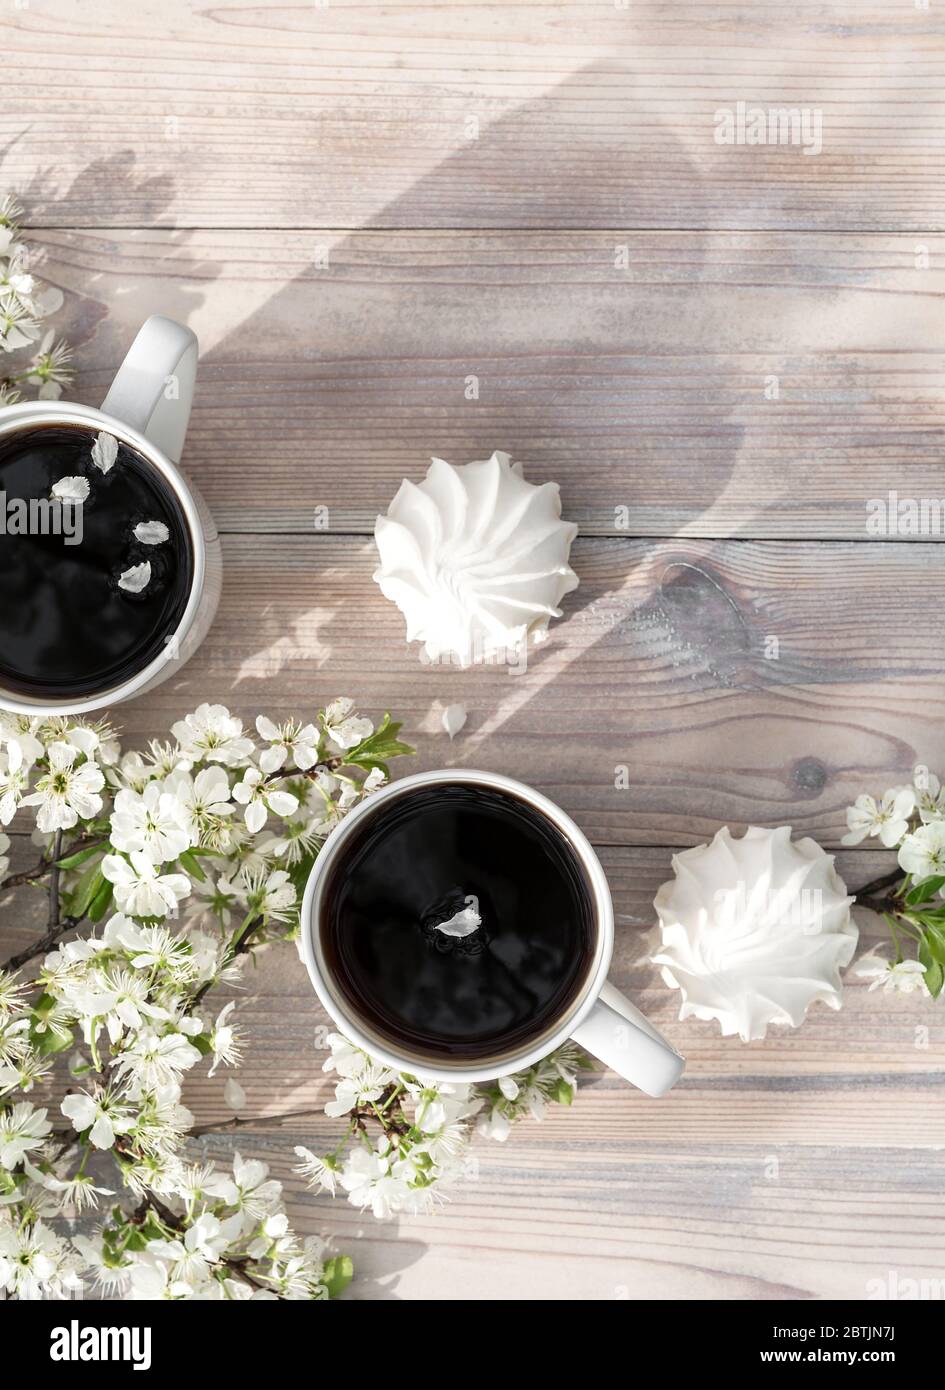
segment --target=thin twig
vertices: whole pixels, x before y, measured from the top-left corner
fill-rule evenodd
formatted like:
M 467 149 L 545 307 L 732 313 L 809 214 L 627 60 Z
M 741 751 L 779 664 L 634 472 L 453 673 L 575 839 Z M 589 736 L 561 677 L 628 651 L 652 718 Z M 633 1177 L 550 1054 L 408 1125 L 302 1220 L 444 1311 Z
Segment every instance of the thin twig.
M 149 1209 L 155 1212 L 166 1227 L 178 1233 L 183 1233 L 186 1229 L 186 1221 L 174 1213 L 150 1190 L 143 1198 L 132 1219 L 138 1224 L 142 1223 Z M 221 1262 L 234 1274 L 258 1290 L 268 1290 L 269 1286 L 250 1273 L 247 1267 L 252 1257 L 248 1256 L 224 1257 Z
M 61 838 L 62 832 L 58 832 L 56 845 L 50 858 L 43 856 L 32 868 L 12 874 L 0 881 L 0 892 L 28 884 L 44 877 L 53 865 L 61 856 Z M 86 849 L 97 848 L 108 843 L 107 839 L 90 835 L 84 835 L 77 838 L 67 849 L 70 856 Z
M 282 1113 L 276 1115 L 241 1118 L 237 1117 L 228 1120 L 210 1124 L 188 1131 L 187 1138 L 197 1138 L 214 1133 L 220 1133 L 245 1128 L 257 1129 L 270 1127 L 288 1121 L 321 1117 L 325 1112 L 321 1109 L 314 1109 Z
M 0 881 L 0 891 L 12 889 L 40 879 L 47 873 L 50 867 L 50 862 L 44 858 L 30 869 L 17 872 Z
M 901 899 L 889 896 L 879 897 L 857 895 L 854 905 L 871 911 L 879 915 L 894 914 L 901 913 L 903 905 Z
M 52 853 L 52 860 L 49 887 L 49 925 L 50 931 L 58 926 L 61 916 L 59 891 L 60 881 L 60 870 L 57 862 L 62 856 L 62 849 L 63 831 L 60 829 L 56 831 Z
M 229 952 L 221 967 L 221 971 L 229 967 L 237 957 L 247 952 L 250 948 L 250 938 L 266 923 L 265 915 L 262 914 L 249 923 L 236 946 Z M 203 984 L 193 997 L 191 1003 L 191 1008 L 195 1007 L 218 982 L 217 976 Z
M 15 971 L 31 960 L 49 951 L 63 935 L 79 926 L 84 918 L 66 917 L 48 929 L 44 936 L 22 951 L 0 964 L 0 970 Z
M 331 773 L 345 765 L 345 758 L 337 755 L 306 770 L 280 768 L 264 777 L 264 782 L 268 783 L 278 780 L 301 778 L 315 781 L 320 772 Z
M 858 905 L 866 905 L 866 899 L 875 898 L 881 891 L 898 883 L 905 877 L 902 868 L 897 869 L 872 881 L 855 891 L 855 900 Z
M 854 892 L 854 905 L 881 915 L 902 912 L 902 898 L 882 891 L 900 883 L 905 878 L 902 868 L 897 869 L 877 878 Z

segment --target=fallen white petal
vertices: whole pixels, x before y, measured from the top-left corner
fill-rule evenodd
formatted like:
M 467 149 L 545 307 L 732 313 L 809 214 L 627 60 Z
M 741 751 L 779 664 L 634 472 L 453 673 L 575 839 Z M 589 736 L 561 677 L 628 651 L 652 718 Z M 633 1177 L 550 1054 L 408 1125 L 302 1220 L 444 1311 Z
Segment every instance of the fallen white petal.
M 82 503 L 88 498 L 90 491 L 90 484 L 86 478 L 79 476 L 64 477 L 54 484 L 52 490 L 52 497 L 60 501 L 75 503 Z
M 239 1082 L 230 1077 L 225 1083 L 224 1092 L 224 1099 L 227 1106 L 234 1111 L 239 1111 L 245 1108 L 247 1100 L 246 1092 Z
M 92 461 L 105 475 L 109 472 L 117 460 L 118 443 L 117 438 L 101 430 L 97 436 L 91 452 Z
M 141 593 L 151 581 L 151 567 L 150 562 L 144 562 L 125 571 L 118 580 L 118 587 L 130 593 L 137 594 Z
M 134 536 L 140 543 L 148 545 L 158 545 L 168 541 L 170 534 L 168 527 L 164 523 L 157 521 L 140 522 L 134 529 Z
M 445 708 L 442 715 L 442 723 L 443 727 L 451 739 L 463 728 L 467 720 L 467 708 L 462 704 L 452 704 Z
M 481 916 L 474 908 L 467 906 L 446 921 L 436 924 L 436 930 L 449 937 L 458 938 L 465 938 L 477 930 L 481 924 Z

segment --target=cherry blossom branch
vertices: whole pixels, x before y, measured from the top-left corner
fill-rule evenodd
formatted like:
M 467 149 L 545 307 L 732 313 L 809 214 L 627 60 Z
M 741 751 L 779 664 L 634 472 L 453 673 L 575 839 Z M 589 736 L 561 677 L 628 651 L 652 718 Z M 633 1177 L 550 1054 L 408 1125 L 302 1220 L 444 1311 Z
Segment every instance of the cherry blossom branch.
M 0 891 L 11 889 L 37 881 L 49 874 L 48 896 L 49 910 L 46 933 L 30 947 L 0 964 L 2 970 L 16 970 L 37 956 L 48 951 L 62 935 L 78 926 L 84 918 L 69 917 L 61 919 L 60 879 L 61 873 L 58 861 L 62 858 L 63 843 L 63 830 L 58 830 L 55 835 L 51 855 L 43 858 L 30 869 L 13 874 L 0 882 Z M 70 854 L 108 842 L 88 835 L 81 835 L 69 847 Z
M 31 868 L 12 874 L 0 881 L 0 891 L 12 889 L 43 878 L 50 868 L 50 861 L 44 858 Z
M 143 1199 L 131 1218 L 134 1224 L 141 1225 L 150 1209 L 168 1229 L 178 1234 L 183 1234 L 187 1228 L 187 1221 L 177 1215 L 150 1190 Z M 229 1270 L 257 1290 L 269 1290 L 269 1286 L 250 1273 L 247 1267 L 251 1261 L 250 1255 L 249 1256 L 225 1257 L 220 1262 Z
M 855 891 L 855 898 L 857 902 L 866 897 L 873 897 L 882 890 L 900 882 L 905 875 L 900 867 L 879 877 Z
M 53 930 L 59 925 L 61 913 L 60 896 L 60 870 L 58 862 L 62 855 L 63 830 L 59 829 L 55 833 L 52 855 L 52 859 L 48 892 L 49 910 L 49 929 Z
M 0 881 L 0 891 L 16 888 L 43 878 L 55 865 L 62 856 L 61 831 L 57 833 L 57 841 L 51 856 L 43 856 L 33 867 L 9 875 Z M 76 838 L 68 847 L 68 854 L 73 855 L 88 849 L 105 847 L 109 842 L 100 836 L 84 834 Z
M 258 929 L 264 925 L 266 920 L 265 914 L 261 914 L 246 925 L 238 942 L 227 951 L 217 976 L 204 983 L 194 995 L 191 1002 L 191 1007 L 195 1007 L 204 998 L 207 993 L 219 983 L 219 974 L 231 965 L 238 956 L 251 950 L 250 939 Z
M 320 762 L 314 766 L 304 771 L 297 771 L 290 769 L 282 768 L 266 775 L 263 780 L 264 784 L 275 781 L 298 777 L 304 778 L 314 782 L 320 772 L 333 773 L 346 764 L 343 756 L 336 755 L 327 760 Z
M 894 895 L 882 893 L 884 890 L 901 882 L 904 876 L 902 868 L 897 869 L 877 878 L 854 892 L 854 905 L 866 908 L 881 915 L 887 913 L 898 911 L 901 907 L 901 900 Z
M 85 918 L 67 917 L 50 924 L 46 933 L 29 947 L 0 964 L 0 970 L 12 972 L 20 968 L 31 960 L 49 951 L 63 935 L 81 925 Z
M 295 1111 L 270 1116 L 238 1117 L 216 1123 L 211 1123 L 188 1131 L 187 1138 L 199 1138 L 210 1134 L 227 1132 L 245 1128 L 254 1129 L 264 1128 L 295 1120 L 319 1118 L 324 1117 L 324 1110 L 320 1108 Z

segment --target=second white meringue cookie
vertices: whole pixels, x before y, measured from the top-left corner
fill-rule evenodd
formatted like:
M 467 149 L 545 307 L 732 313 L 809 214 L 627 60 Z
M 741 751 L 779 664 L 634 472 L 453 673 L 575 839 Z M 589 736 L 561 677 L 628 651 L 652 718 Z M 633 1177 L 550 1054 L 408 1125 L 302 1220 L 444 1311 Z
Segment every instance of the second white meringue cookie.
M 744 1042 L 763 1039 L 769 1024 L 799 1027 L 812 1003 L 819 1000 L 836 1010 L 841 1004 L 840 969 L 850 964 L 859 933 L 849 911 L 853 902 L 828 855 L 810 837 L 792 841 L 790 827 L 771 829 L 750 826 L 740 838 L 723 826 L 711 841 L 673 856 L 674 877 L 661 886 L 654 901 L 660 923 L 653 935 L 651 956 L 666 984 L 681 991 L 680 1019 L 718 1020 L 723 1036 L 738 1033 Z
M 533 485 L 524 479 L 521 464 L 512 465 L 508 455 L 497 451 L 491 458 L 457 467 L 435 457 L 422 484 L 404 480 L 386 515 L 377 517 L 375 536 L 381 563 L 374 576 L 384 595 L 397 604 L 406 619 L 408 641 L 421 641 L 428 659 L 450 658 L 465 666 L 503 652 L 515 655 L 531 637 L 543 635 L 551 618 L 560 616 L 559 601 L 579 583 L 567 559 L 578 526 L 562 521 L 558 484 Z

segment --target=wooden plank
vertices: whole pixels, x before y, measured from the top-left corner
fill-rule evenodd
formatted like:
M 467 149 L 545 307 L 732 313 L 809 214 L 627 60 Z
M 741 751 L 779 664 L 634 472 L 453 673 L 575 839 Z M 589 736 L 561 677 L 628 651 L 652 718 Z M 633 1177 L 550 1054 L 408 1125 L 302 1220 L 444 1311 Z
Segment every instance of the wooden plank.
M 941 1251 L 944 1234 L 940 1156 L 932 1152 L 780 1145 L 775 1150 L 752 1142 L 750 1119 L 743 1144 L 721 1150 L 713 1143 L 683 1148 L 644 1142 L 629 1133 L 614 1143 L 606 1130 L 581 1123 L 579 1107 L 538 1125 L 524 1124 L 506 1145 L 480 1143 L 477 1172 L 454 1189 L 447 1207 L 433 1216 L 378 1223 L 343 1202 L 309 1194 L 291 1172 L 298 1135 L 252 1135 L 252 1148 L 286 1184 L 287 1206 L 297 1229 L 325 1233 L 354 1259 L 357 1274 L 349 1296 L 359 1299 L 579 1300 L 868 1298 L 906 1296 L 904 1279 L 942 1280 Z M 207 1140 L 207 1152 L 224 1163 L 235 1147 L 249 1153 L 248 1135 Z
M 612 1299 L 644 1297 L 867 1297 L 893 1269 L 910 1278 L 940 1278 L 943 1117 L 938 1099 L 945 1062 L 935 1003 L 916 997 L 879 996 L 850 974 L 840 1013 L 816 1007 L 802 1027 L 747 1046 L 721 1037 L 714 1025 L 676 1021 L 677 998 L 640 959 L 643 929 L 653 921 L 652 896 L 669 871 L 669 849 L 605 848 L 601 854 L 614 894 L 619 929 L 612 976 L 687 1055 L 688 1071 L 676 1092 L 655 1103 L 607 1074 L 584 1083 L 572 1110 L 552 1113 L 541 1125 L 522 1124 L 506 1147 L 477 1139 L 469 1171 L 440 1215 L 379 1224 L 339 1199 L 316 1197 L 291 1172 L 296 1142 L 326 1148 L 337 1140 L 337 1123 L 324 1116 L 196 1140 L 193 1152 L 226 1163 L 235 1149 L 262 1158 L 286 1185 L 289 1210 L 299 1233 L 326 1235 L 356 1259 L 355 1298 L 423 1297 L 516 1298 L 522 1295 L 521 1269 L 527 1262 L 529 1297 Z M 320 1108 L 331 1093 L 323 1070 L 325 1022 L 298 956 L 288 947 L 267 951 L 238 1000 L 238 1021 L 249 1037 L 240 1078 L 248 1096 L 244 1114 L 257 1116 Z M 3 956 L 40 930 L 43 905 L 38 895 L 22 888 L 1 902 Z M 202 1125 L 230 1118 L 223 1101 L 224 1075 L 209 1080 L 202 1071 L 187 1078 L 185 1099 Z M 840 853 L 837 867 L 853 889 L 888 869 L 893 856 L 859 849 Z M 862 950 L 883 934 L 873 915 L 859 912 Z M 34 852 L 24 835 L 14 838 L 14 868 L 26 867 Z M 32 1097 L 56 1106 L 53 1090 Z
M 337 532 L 370 531 L 404 476 L 420 479 L 433 452 L 459 463 L 504 448 L 527 463 L 530 477 L 560 481 L 565 512 L 591 534 L 866 538 L 869 499 L 945 497 L 940 467 L 945 410 L 945 239 L 925 238 L 933 268 L 919 270 L 914 240 L 891 237 L 651 234 L 391 234 L 135 233 L 45 233 L 46 272 L 69 296 L 63 326 L 77 346 L 77 398 L 97 405 L 143 317 L 160 311 L 191 323 L 204 350 L 185 460 L 224 530 L 307 530 L 318 524 Z M 627 246 L 630 271 L 614 267 L 617 246 Z
M 338 694 L 351 694 L 366 711 L 395 710 L 419 751 L 409 768 L 477 764 L 534 782 L 563 805 L 597 843 L 685 844 L 707 839 L 723 823 L 789 824 L 831 846 L 846 832 L 845 809 L 864 789 L 877 792 L 909 778 L 916 762 L 943 769 L 943 657 L 921 615 L 935 610 L 942 581 L 937 546 L 748 542 L 579 540 L 571 554 L 582 583 L 525 669 L 493 665 L 469 669 L 421 665 L 416 647 L 407 648 L 401 615 L 372 582 L 376 548 L 363 537 L 226 536 L 226 575 L 220 614 L 201 651 L 182 671 L 146 697 L 112 712 L 131 743 L 164 734 L 183 712 L 209 697 L 224 701 L 248 720 L 263 712 L 284 717 L 306 713 Z M 439 721 L 445 704 L 465 703 L 469 723 L 451 744 Z
M 849 975 L 841 1012 L 815 1008 L 803 1026 L 749 1046 L 720 1037 L 714 1025 L 676 1022 L 676 998 L 639 959 L 642 927 L 652 921 L 652 895 L 669 870 L 670 850 L 622 848 L 601 851 L 619 915 L 614 977 L 688 1056 L 688 1071 L 676 1092 L 655 1103 L 608 1075 L 585 1081 L 571 1110 L 551 1112 L 542 1124 L 523 1123 L 506 1146 L 476 1140 L 469 1170 L 439 1215 L 380 1224 L 340 1199 L 313 1196 L 292 1172 L 295 1143 L 326 1148 L 338 1138 L 338 1123 L 323 1116 L 196 1140 L 192 1153 L 227 1163 L 235 1149 L 263 1159 L 285 1184 L 289 1210 L 299 1233 L 327 1235 L 357 1262 L 354 1298 L 519 1298 L 527 1265 L 529 1298 L 595 1299 L 712 1297 L 781 1298 L 876 1296 L 877 1280 L 941 1278 L 943 1116 L 938 1098 L 945 1059 L 934 1002 L 877 995 Z M 325 1021 L 296 954 L 289 947 L 267 951 L 238 999 L 238 1021 L 249 1037 L 240 1077 L 247 1094 L 246 1115 L 270 1115 L 323 1106 L 331 1091 L 323 1071 Z M 208 1077 L 190 1074 L 184 1097 L 202 1124 L 230 1117 L 222 1099 L 225 1076 Z M 838 855 L 838 868 L 853 888 L 889 868 L 892 856 L 863 850 Z M 21 907 L 32 901 L 24 889 L 3 904 L 3 952 L 28 934 Z M 882 930 L 870 914 L 859 914 L 865 948 Z M 14 841 L 17 868 L 28 861 L 31 850 L 22 837 Z
M 943 226 L 943 21 L 936 6 L 920 10 L 912 0 L 850 4 L 834 0 L 705 6 L 700 0 L 653 6 L 562 0 L 531 4 L 313 3 L 291 7 L 164 0 L 160 13 L 110 0 L 45 0 L 42 5 L 7 6 L 2 20 L 5 67 L 0 116 L 4 179 L 25 186 L 43 221 L 50 225 L 381 226 L 815 227 L 908 230 Z M 734 111 L 739 101 L 751 108 L 794 108 L 822 124 L 822 152 L 808 156 L 798 144 L 724 145 L 715 142 L 719 110 Z
M 707 838 L 722 822 L 786 823 L 835 845 L 851 798 L 907 778 L 914 761 L 943 770 L 937 533 L 908 546 L 865 542 L 869 498 L 940 499 L 945 362 L 943 145 L 945 20 L 910 0 L 814 1 L 619 6 L 587 0 L 504 3 L 250 5 L 165 0 L 160 16 L 110 0 L 45 0 L 0 15 L 0 184 L 19 188 L 47 247 L 47 277 L 67 290 L 62 324 L 77 347 L 78 398 L 98 403 L 140 320 L 160 310 L 193 324 L 204 357 L 187 461 L 226 532 L 227 580 L 219 621 L 199 657 L 152 697 L 114 712 L 137 743 L 207 697 L 250 715 L 299 713 L 342 691 L 405 717 L 423 765 L 477 763 L 532 780 L 569 808 L 600 846 L 619 917 L 613 977 L 689 1056 L 681 1087 L 658 1103 L 599 1073 L 584 1085 L 573 1109 L 521 1127 L 510 1145 L 476 1144 L 474 1169 L 444 1214 L 381 1225 L 342 1202 L 313 1197 L 290 1172 L 295 1142 L 328 1145 L 339 1130 L 325 1117 L 207 1139 L 195 1147 L 224 1159 L 237 1147 L 271 1161 L 301 1234 L 327 1232 L 357 1259 L 359 1298 L 865 1297 L 903 1277 L 942 1280 L 943 1046 L 932 1001 L 875 994 L 853 979 L 839 1014 L 818 1007 L 802 1027 L 749 1046 L 677 1017 L 677 1000 L 640 957 L 655 890 L 669 873 L 671 848 Z M 403 476 L 420 477 L 432 452 L 463 462 L 497 446 L 561 483 L 566 513 L 582 525 L 574 559 L 583 583 L 528 671 L 424 669 L 404 644 L 401 619 L 372 586 L 371 527 Z M 249 1111 L 268 1116 L 325 1102 L 324 1019 L 292 948 L 267 953 L 239 999 Z M 740 103 L 798 108 L 823 121 L 823 150 L 715 144 L 716 113 Z M 42 930 L 43 897 L 27 889 L 0 895 L 0 960 Z M 201 1123 L 224 1117 L 223 1077 L 199 1075 L 185 1094 Z M 862 849 L 838 855 L 839 870 L 854 887 L 887 868 L 892 857 Z M 455 700 L 469 706 L 467 729 L 449 744 L 438 713 Z M 883 928 L 863 913 L 863 948 Z M 15 865 L 35 851 L 17 835 Z

